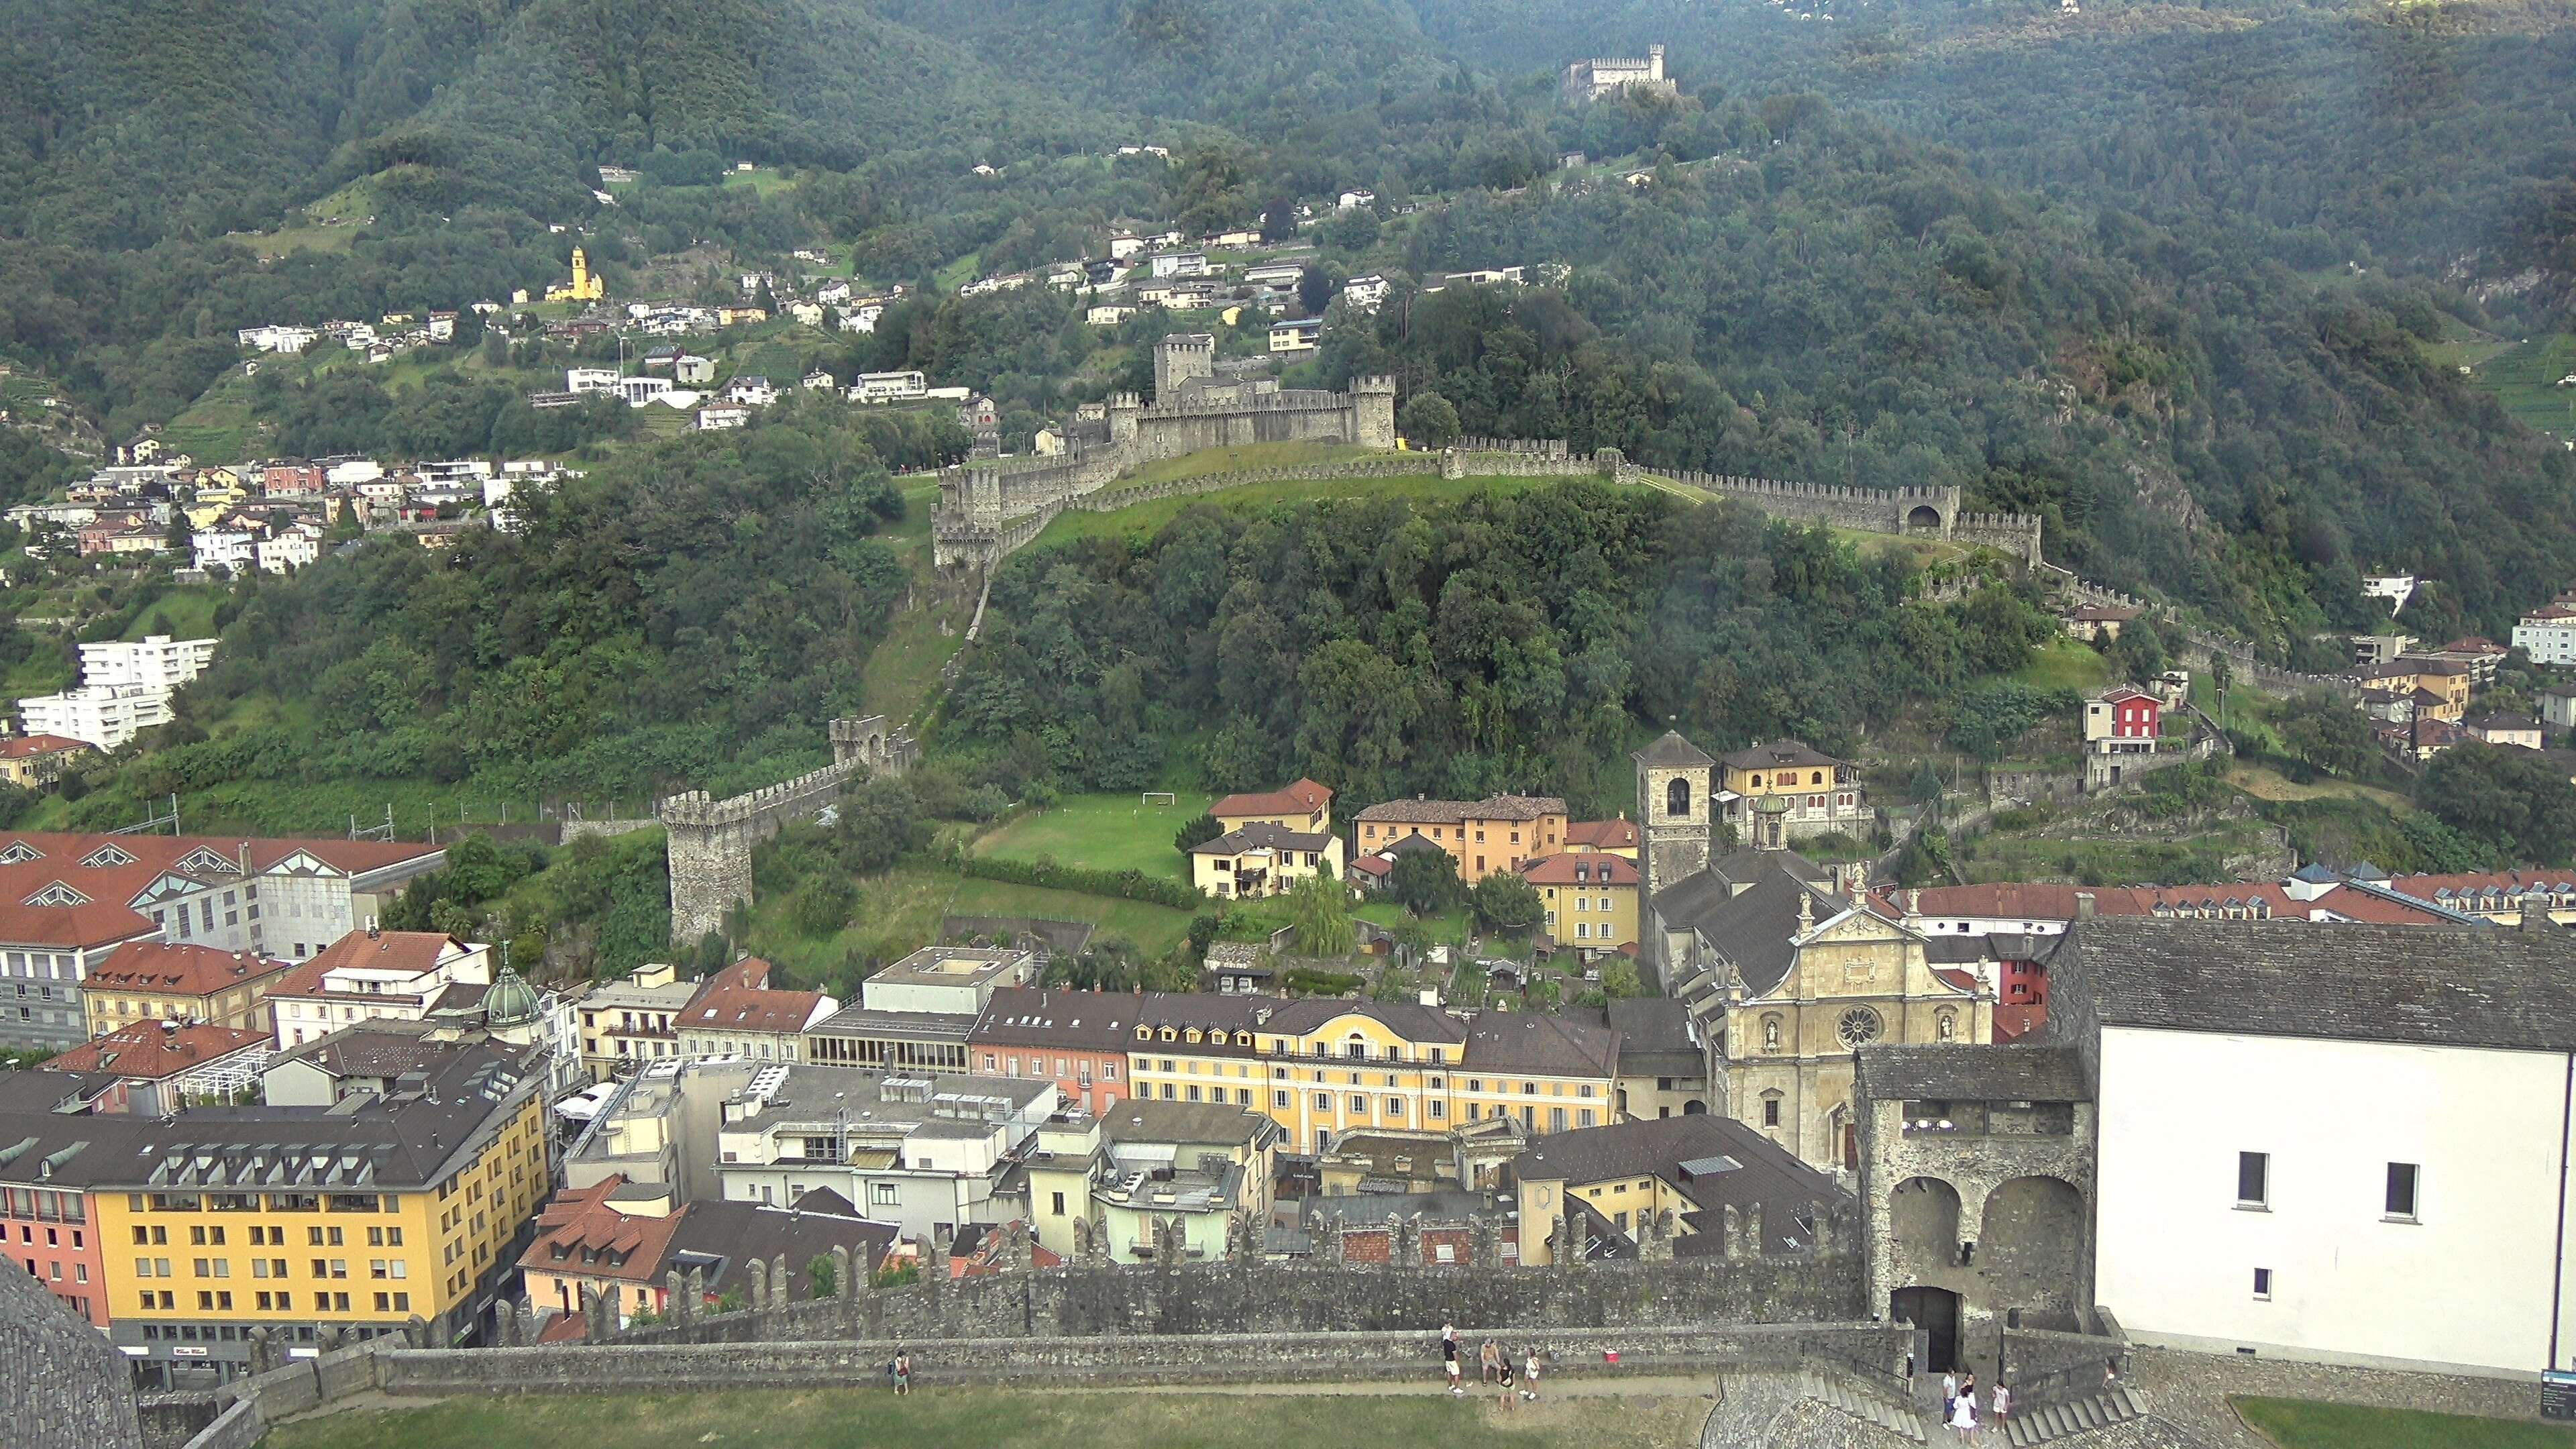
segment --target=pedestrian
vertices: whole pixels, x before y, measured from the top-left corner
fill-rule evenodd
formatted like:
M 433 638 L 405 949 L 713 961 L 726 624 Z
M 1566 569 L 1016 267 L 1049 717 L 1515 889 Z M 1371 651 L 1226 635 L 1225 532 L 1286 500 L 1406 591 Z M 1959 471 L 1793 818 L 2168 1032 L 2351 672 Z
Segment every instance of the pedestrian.
M 1959 1394 L 1973 1406 L 1978 1401 L 1978 1392 L 1976 1376 L 1972 1368 L 1962 1375 Z
M 1959 1382 L 1956 1367 L 1944 1372 L 1942 1380 L 1943 1408 L 1943 1421 L 1947 1422 L 1954 1408 L 1958 1395 Z
M 2106 1390 L 2117 1385 L 2119 1375 L 2117 1358 L 2106 1358 L 2105 1377 L 2105 1386 Z
M 1533 1401 L 1537 1401 L 1541 1370 L 1541 1362 L 1538 1350 L 1534 1348 L 1528 1354 L 1524 1370 L 1524 1398 Z
M 1998 1381 L 1992 1393 L 1991 1416 L 1999 1430 L 2008 1420 L 2011 1403 L 2011 1391 L 2006 1383 Z
M 1953 1405 L 1948 1422 L 1951 1428 L 1959 1432 L 1963 1438 L 1973 1434 L 1977 1428 L 1976 1409 L 1973 1399 L 1962 1396 Z
M 909 1394 L 913 1366 L 908 1348 L 899 1347 L 890 1367 L 896 1395 Z
M 1461 1370 L 1457 1332 L 1454 1324 L 1445 1323 L 1441 1332 L 1441 1349 L 1448 1386 L 1453 1396 L 1464 1396 L 1460 1380 Z
M 1495 1381 L 1501 1359 L 1500 1351 L 1493 1340 L 1487 1339 L 1480 1348 L 1480 1380 L 1487 1383 Z
M 1517 1404 L 1515 1374 L 1509 1357 L 1506 1353 L 1500 1360 L 1498 1368 L 1498 1379 L 1502 1404 L 1507 1410 L 1515 1408 Z

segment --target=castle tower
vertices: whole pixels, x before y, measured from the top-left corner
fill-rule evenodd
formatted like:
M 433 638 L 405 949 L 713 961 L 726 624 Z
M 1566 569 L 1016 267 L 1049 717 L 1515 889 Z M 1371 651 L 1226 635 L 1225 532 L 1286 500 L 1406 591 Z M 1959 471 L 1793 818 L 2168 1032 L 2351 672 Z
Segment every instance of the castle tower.
M 1651 44 L 1648 49 L 1649 81 L 1660 82 L 1666 79 L 1665 64 L 1665 46 L 1661 44 Z
M 1715 761 L 1676 732 L 1669 731 L 1651 745 L 1631 756 L 1637 766 L 1642 906 L 1659 891 L 1707 868 L 1711 850 L 1711 792 Z
M 1178 389 L 1190 379 L 1214 377 L 1215 338 L 1211 334 L 1166 334 L 1157 345 L 1155 360 L 1155 401 L 1162 405 L 1177 400 Z
M 1395 378 L 1388 376 L 1353 378 L 1348 396 L 1352 420 L 1351 441 L 1365 448 L 1391 450 L 1396 446 L 1395 409 Z
M 1131 445 L 1137 440 L 1139 429 L 1139 418 L 1144 405 L 1141 398 L 1130 392 L 1113 393 L 1108 399 L 1105 410 L 1112 448 L 1121 448 Z

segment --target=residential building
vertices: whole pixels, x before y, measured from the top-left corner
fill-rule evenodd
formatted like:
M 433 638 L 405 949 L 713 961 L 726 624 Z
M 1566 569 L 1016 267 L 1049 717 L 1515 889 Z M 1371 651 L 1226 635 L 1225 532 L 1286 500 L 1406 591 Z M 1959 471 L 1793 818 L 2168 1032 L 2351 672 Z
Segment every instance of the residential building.
M 1699 1114 L 1611 1124 L 1538 1137 L 1510 1165 L 1518 1203 L 1520 1261 L 1525 1266 L 1555 1263 L 1555 1224 L 1567 1221 L 1587 1259 L 1637 1257 L 1641 1238 L 1667 1239 L 1675 1256 L 1717 1256 L 1727 1251 L 1723 1234 L 1729 1215 L 1761 1225 L 1763 1254 L 1810 1251 L 1819 1221 L 1854 1200 L 1838 1183 L 1743 1124 L 1713 1115 Z
M 851 400 L 870 403 L 925 398 L 929 393 L 926 376 L 918 370 L 858 374 L 850 391 Z
M 1269 327 L 1268 348 L 1273 354 L 1313 352 L 1319 344 L 1323 321 L 1319 318 L 1301 318 L 1276 321 Z
M 260 468 L 260 492 L 271 498 L 304 496 L 322 493 L 329 487 L 323 468 L 308 464 L 271 463 Z
M 621 380 L 621 373 L 615 368 L 577 367 L 567 369 L 565 391 L 577 395 L 593 393 L 612 393 L 616 391 Z
M 694 427 L 700 431 L 730 430 L 746 427 L 750 419 L 750 409 L 747 405 L 727 403 L 710 405 L 699 409 L 694 416 Z
M 1794 739 L 1757 744 L 1723 757 L 1716 782 L 1718 818 L 1735 827 L 1739 838 L 1759 849 L 1780 849 L 1795 841 L 1834 832 L 1859 836 L 1873 829 L 1876 820 L 1850 764 L 1814 750 Z
M 65 735 L 37 733 L 0 740 L 0 780 L 26 790 L 49 790 L 79 756 L 93 752 L 93 747 L 82 740 Z
M 2572 1171 L 2567 1124 L 2576 1103 L 2576 942 L 2549 928 L 2348 926 L 2327 932 L 2274 921 L 2217 929 L 2185 921 L 2097 920 L 2080 924 L 2052 968 L 2060 982 L 2046 1037 L 2075 1049 L 2098 1102 L 2100 1140 L 2088 1202 L 2077 1196 L 2075 1230 L 2092 1251 L 2088 1302 L 2112 1306 L 2133 1341 L 2216 1352 L 2525 1378 L 2559 1360 L 2576 1329 L 2562 1188 Z M 2385 1312 L 2387 1284 L 2407 1284 L 2405 1312 Z
M 2064 616 L 2064 627 L 2069 636 L 2087 642 L 2107 642 L 2116 640 L 2122 628 L 2139 617 L 2143 611 L 2137 607 L 2121 606 L 2083 605 L 2073 609 Z
M 298 522 L 254 543 L 254 560 L 260 571 L 283 574 L 309 565 L 318 559 L 323 529 L 308 523 Z
M 2470 681 L 2473 688 L 2484 688 L 2494 684 L 2498 670 L 2510 654 L 2506 648 L 2480 636 L 2467 636 L 2447 642 L 2438 648 L 2418 651 L 2425 658 L 2466 665 L 2471 671 Z
M 1617 1034 L 1619 1042 L 1613 1100 L 1619 1120 L 1659 1119 L 1709 1112 L 1712 1100 L 1708 1047 L 1688 1006 L 1660 995 L 1607 999 L 1601 1011 L 1605 1026 Z
M 1636 825 L 1623 812 L 1617 819 L 1603 821 L 1571 822 L 1566 829 L 1565 849 L 1572 852 L 1600 852 L 1623 856 L 1633 861 L 1638 858 L 1639 838 Z
M 2084 702 L 2083 735 L 2088 752 L 2096 754 L 2149 754 L 2155 751 L 2161 731 L 2161 703 L 2153 696 L 2129 686 L 2113 686 L 2089 696 Z
M 1331 806 L 1335 792 L 1310 779 L 1301 778 L 1276 791 L 1230 794 L 1216 801 L 1208 811 L 1225 831 L 1234 831 L 1255 823 L 1269 824 L 1295 831 L 1315 833 L 1330 832 L 1333 828 Z
M 325 1327 L 371 1338 L 426 1319 L 433 1343 L 450 1343 L 475 1330 L 512 1275 L 517 1234 L 547 1190 L 549 1169 L 539 1081 L 527 1049 L 487 1041 L 421 1053 L 399 1091 L 322 1106 L 195 1107 L 171 1121 L 136 1116 L 0 1114 L 0 1137 L 59 1142 L 52 1180 L 87 1193 L 86 1214 L 97 1236 L 110 1337 L 155 1388 L 189 1388 L 228 1380 L 248 1371 L 252 1328 L 269 1327 L 290 1354 L 312 1346 Z
M 1156 279 L 1204 276 L 1209 271 L 1205 253 L 1201 251 L 1181 251 L 1155 254 L 1147 258 L 1149 275 Z
M 202 569 L 218 566 L 237 574 L 255 566 L 257 537 L 247 529 L 218 529 L 202 530 L 189 535 L 193 566 Z
M 2365 598 L 2376 598 L 2389 600 L 2392 616 L 2402 611 L 2417 586 L 2417 577 L 2411 574 L 2367 575 L 2362 579 L 2362 593 Z
M 1137 998 L 1124 994 L 1008 987 L 995 990 L 968 1035 L 973 1070 L 985 1076 L 1048 1079 L 1069 1108 L 1105 1117 L 1130 1095 L 1128 1065 Z
M 76 1046 L 43 1064 L 48 1071 L 113 1075 L 124 1086 L 130 1110 L 154 1116 L 177 1111 L 188 1103 L 232 1101 L 258 1082 L 271 1054 L 272 1038 L 268 1033 L 200 1023 L 149 1020 L 122 1027 Z
M 936 946 L 924 948 L 878 970 L 862 982 L 862 1004 L 873 1011 L 935 1013 L 975 1018 L 983 1012 L 997 990 L 1032 985 L 1043 968 L 1035 953 L 1025 950 Z
M 833 1193 L 818 1192 L 791 1206 L 709 1199 L 675 1204 L 666 1185 L 636 1184 L 614 1173 L 589 1187 L 558 1191 L 539 1211 L 534 1238 L 518 1258 L 519 1290 L 531 1310 L 579 1318 L 585 1287 L 617 1311 L 616 1329 L 645 1314 L 670 1317 L 669 1275 L 700 1275 L 707 1306 L 729 1292 L 743 1295 L 751 1263 L 784 1259 L 801 1281 L 813 1259 L 845 1249 L 854 1273 L 874 1272 L 897 1237 L 893 1225 L 861 1218 Z M 812 1296 L 813 1284 L 799 1281 L 797 1296 Z
M 28 733 L 65 735 L 105 751 L 120 748 L 141 733 L 170 722 L 169 693 L 130 686 L 81 686 L 52 695 L 22 698 L 17 701 L 21 725 Z
M 2512 646 L 2523 650 L 2533 663 L 2543 665 L 2564 665 L 2576 662 L 2576 605 L 2554 602 L 2523 615 L 2512 632 Z
M 2550 686 L 2536 691 L 2534 698 L 2542 721 L 2553 733 L 2562 735 L 2570 731 L 2576 731 L 2576 686 Z
M 1557 853 L 1562 847 L 1569 815 L 1562 798 L 1501 794 L 1478 802 L 1436 801 L 1424 797 L 1369 806 L 1358 815 L 1358 849 L 1373 853 L 1408 835 L 1422 835 L 1456 859 L 1461 879 L 1470 885 L 1497 871 L 1516 871 L 1524 861 Z
M 89 1035 L 100 1036 L 141 1023 L 173 1020 L 269 1034 L 275 1027 L 267 993 L 291 968 L 290 963 L 249 952 L 159 940 L 137 940 L 116 948 L 92 967 L 80 988 Z
M 2349 637 L 2353 650 L 2353 664 L 2364 667 L 2391 663 L 2414 646 L 2417 641 L 2415 636 L 2402 633 L 2356 634 Z
M 675 1057 L 679 1043 L 677 1019 L 699 990 L 700 982 L 678 980 L 669 963 L 647 963 L 625 978 L 596 987 L 578 1006 L 581 1062 L 593 1082 L 628 1074 L 643 1063 Z
M 368 930 L 348 932 L 318 954 L 276 979 L 267 991 L 277 1042 L 281 1050 L 313 1041 L 358 1021 L 418 1022 L 442 1011 L 460 1011 L 477 1005 L 494 980 L 490 946 L 460 942 L 444 933 Z
M 1247 899 L 1287 894 L 1301 880 L 1318 877 L 1338 883 L 1342 875 L 1342 843 L 1338 834 L 1297 831 L 1264 822 L 1248 824 L 1195 846 L 1190 851 L 1192 883 L 1206 894 L 1221 899 Z
M 1545 910 L 1544 929 L 1557 946 L 1576 949 L 1585 960 L 1625 950 L 1633 952 L 1638 940 L 1638 867 L 1632 859 L 1602 852 L 1569 852 L 1523 863 L 1520 872 L 1538 892 Z
M 2416 713 L 2419 718 L 2437 718 L 2455 724 L 2463 717 L 2470 694 L 2474 665 L 2417 654 L 2405 655 L 2388 664 L 2363 667 L 2356 671 L 2365 686 L 2419 690 L 2433 697 L 2429 702 L 2419 701 Z
M 1031 1228 L 1042 1247 L 1068 1257 L 1074 1255 L 1077 1232 L 1084 1232 L 1107 1260 L 1124 1264 L 1151 1264 L 1168 1248 L 1182 1261 L 1223 1261 L 1236 1223 L 1261 1224 L 1269 1220 L 1279 1127 L 1262 1113 L 1235 1106 L 1138 1100 L 1098 1117 L 1078 1113 L 1057 1117 L 1041 1127 L 1028 1169 Z
M 769 985 L 772 969 L 767 961 L 750 956 L 711 975 L 677 1018 L 678 1054 L 685 1058 L 727 1056 L 784 1061 L 803 1061 L 804 1034 L 809 1027 L 840 1010 L 838 1001 L 820 992 L 777 989 Z
M 722 393 L 727 402 L 750 407 L 763 407 L 775 402 L 778 396 L 778 389 L 764 375 L 741 375 L 730 380 Z
M 1373 894 L 1384 893 L 1391 885 L 1395 864 L 1403 855 L 1418 851 L 1448 853 L 1424 834 L 1408 834 L 1359 857 L 1351 863 L 1346 876 L 1355 887 Z
M 2544 747 L 2544 732 L 2541 722 L 2530 717 L 2501 713 L 2490 713 L 2463 720 L 2462 727 L 2469 736 L 2490 744 L 2509 745 L 2536 750 Z
M 1389 287 L 1387 280 L 1376 273 L 1352 278 L 1345 284 L 1341 297 L 1348 308 L 1367 313 L 1374 313 L 1383 302 Z
M 693 354 L 677 355 L 672 365 L 674 381 L 681 386 L 700 387 L 713 383 L 715 375 L 715 365 L 711 359 Z

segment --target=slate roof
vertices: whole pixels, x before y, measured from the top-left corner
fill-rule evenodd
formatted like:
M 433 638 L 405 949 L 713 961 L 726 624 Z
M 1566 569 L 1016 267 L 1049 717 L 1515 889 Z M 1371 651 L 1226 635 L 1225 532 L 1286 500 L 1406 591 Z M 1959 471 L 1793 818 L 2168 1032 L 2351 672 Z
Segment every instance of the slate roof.
M 1804 1245 L 1795 1217 L 1851 1200 L 1832 1180 L 1742 1123 L 1710 1113 L 1615 1124 L 1540 1137 L 1511 1164 L 1517 1180 L 1561 1180 L 1571 1185 L 1653 1176 L 1665 1181 L 1698 1206 L 1688 1218 L 1697 1235 L 1707 1240 L 1694 1251 L 1716 1252 L 1723 1246 L 1717 1232 L 1723 1208 L 1761 1206 L 1766 1250 Z M 1693 1241 L 1686 1236 L 1676 1243 L 1677 1254 Z M 1544 1231 L 1524 1223 L 1523 1232 Z
M 996 988 L 969 1034 L 968 1041 L 980 1044 L 1033 1045 L 1124 1053 L 1135 1044 L 1133 1034 L 1141 999 L 1131 994 L 1018 988 Z
M 1480 1016 L 1469 1030 L 1463 1064 L 1467 1069 L 1497 1072 L 1527 1072 L 1550 1075 L 1615 1077 L 1619 1054 L 1619 1034 L 1605 1026 L 1592 1026 L 1554 1015 L 1488 1012 Z
M 1846 762 L 1824 754 L 1795 739 L 1785 739 L 1755 745 L 1723 756 L 1723 763 L 1729 770 L 1763 770 L 1779 768 L 1840 767 Z
M 1978 1045 L 1956 1043 L 1864 1046 L 1858 1051 L 1858 1095 L 1877 1100 L 2006 1101 L 2074 1102 L 2093 1099 L 2074 1050 L 2064 1047 Z
M 1332 834 L 1299 832 L 1266 822 L 1255 822 L 1209 840 L 1193 848 L 1194 855 L 1228 855 L 1265 850 L 1301 851 L 1319 853 L 1327 850 L 1333 839 Z
M 2089 982 L 2094 1014 L 2102 1025 L 2513 1050 L 2576 1051 L 2576 942 L 2556 931 L 2502 931 L 2490 927 L 2345 925 L 2321 927 L 2297 922 L 2211 923 L 2146 919 L 2096 920 L 2074 927 L 2052 970 L 2079 969 Z
M 1781 984 L 1794 961 L 1801 897 L 1812 899 L 1811 920 L 1825 921 L 1848 907 L 1838 898 L 1801 879 L 1785 864 L 1775 864 L 1742 893 L 1732 893 L 1727 881 L 1711 872 L 1697 873 L 1655 895 L 1654 908 L 1667 926 L 1694 928 L 1735 966 L 1749 994 L 1759 997 Z
M 1454 824 L 1472 820 L 1534 820 L 1546 815 L 1566 815 L 1568 806 L 1562 798 L 1497 794 L 1475 802 L 1421 799 L 1384 802 L 1362 809 L 1359 820 L 1374 822 Z
M 1632 757 L 1639 765 L 1662 768 L 1704 768 L 1713 765 L 1713 759 L 1676 731 L 1668 731 L 1643 750 L 1633 752 Z

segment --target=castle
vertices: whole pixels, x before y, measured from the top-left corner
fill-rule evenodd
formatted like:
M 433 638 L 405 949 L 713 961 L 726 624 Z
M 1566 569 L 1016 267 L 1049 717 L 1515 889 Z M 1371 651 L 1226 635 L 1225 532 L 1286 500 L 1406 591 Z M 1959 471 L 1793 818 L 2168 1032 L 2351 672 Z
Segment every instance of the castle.
M 1673 96 L 1678 86 L 1665 74 L 1665 46 L 1658 44 L 1649 47 L 1647 57 L 1595 58 L 1574 62 L 1566 67 L 1560 85 L 1560 98 L 1569 105 L 1586 103 L 1625 89 Z
M 568 285 L 547 288 L 545 296 L 546 301 L 596 301 L 604 299 L 604 285 L 601 278 L 588 270 L 585 250 L 578 246 L 573 249 L 571 260 L 571 279 Z
M 1395 383 L 1391 377 L 1357 377 L 1348 392 L 1280 388 L 1274 378 L 1222 378 L 1216 366 L 1214 337 L 1207 334 L 1169 334 L 1158 344 L 1155 357 L 1155 398 L 1150 404 L 1132 393 L 1113 394 L 1105 403 L 1105 436 L 1078 437 L 1060 457 L 1024 465 L 980 459 L 944 470 L 934 524 L 934 561 L 937 567 L 990 566 L 1033 534 L 1066 505 L 1140 465 L 1208 449 L 1296 441 L 1348 443 L 1383 452 L 1395 449 Z

